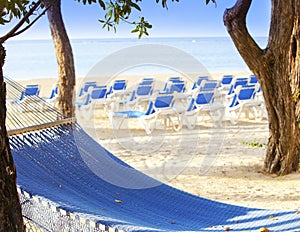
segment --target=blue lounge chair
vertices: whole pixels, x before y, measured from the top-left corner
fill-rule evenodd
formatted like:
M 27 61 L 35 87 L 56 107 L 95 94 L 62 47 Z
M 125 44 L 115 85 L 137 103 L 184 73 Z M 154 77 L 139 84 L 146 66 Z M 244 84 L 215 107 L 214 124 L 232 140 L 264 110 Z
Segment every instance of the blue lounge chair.
M 99 117 L 100 115 L 100 113 L 95 114 L 94 112 L 99 109 L 104 109 L 105 113 L 106 112 L 107 100 L 106 95 L 107 91 L 107 87 L 105 86 L 97 86 L 92 89 L 90 93 L 87 94 L 86 99 L 84 102 L 79 102 L 77 105 L 81 116 L 82 116 L 86 119 L 90 119 L 93 117 L 91 116 Z
M 83 106 L 88 105 L 90 102 L 90 94 L 88 93 L 84 95 L 83 95 L 78 99 L 77 100 L 75 103 L 75 106 L 79 109 Z
M 194 95 L 190 100 L 190 103 L 186 111 L 181 115 L 182 117 L 182 121 L 187 125 L 188 129 L 194 129 L 197 124 L 198 118 L 199 116 L 203 116 L 202 119 L 203 119 L 205 115 L 208 115 L 212 121 L 214 126 L 218 126 L 222 123 L 225 112 L 225 107 L 221 102 L 217 101 L 215 97 L 216 95 L 216 90 L 212 90 L 214 91 L 209 91 L 199 92 L 195 94 Z
M 221 81 L 221 85 L 230 85 L 233 79 L 233 75 L 224 75 Z
M 38 104 L 35 104 L 41 101 L 41 98 L 39 97 L 40 89 L 39 85 L 35 84 L 28 84 L 23 90 L 20 95 L 19 99 L 15 100 L 12 101 L 11 104 L 12 107 L 15 111 L 23 113 L 23 112 L 27 112 L 37 110 Z
M 96 81 L 92 81 L 88 82 L 85 82 L 83 87 L 80 88 L 79 93 L 76 99 L 75 105 L 78 109 L 89 104 L 91 101 L 91 94 L 94 89 L 105 88 L 105 89 L 108 87 L 104 86 L 98 86 Z
M 154 83 L 154 79 L 152 78 L 143 78 L 139 83 L 139 85 L 153 85 Z
M 145 105 L 142 103 L 148 103 L 152 96 L 153 90 L 153 85 L 147 85 L 143 83 L 139 83 L 139 84 L 135 90 L 131 91 L 124 91 L 123 95 L 121 95 L 118 97 L 111 97 L 109 98 L 111 102 L 110 105 L 110 111 L 116 112 L 117 111 L 122 111 L 137 110 L 137 108 L 141 108 L 141 105 Z
M 135 109 L 140 108 L 140 106 L 144 104 L 142 103 L 147 103 L 151 100 L 153 92 L 153 85 L 149 85 L 139 84 L 136 90 L 132 91 L 132 96 L 131 94 L 130 100 L 125 102 L 129 108 L 130 109 Z M 141 107 L 144 108 L 143 106 Z
M 169 81 L 176 82 L 178 81 L 182 81 L 181 77 L 171 77 L 167 80 Z
M 49 103 L 54 107 L 56 107 L 58 102 L 58 84 L 54 84 L 50 94 L 49 98 L 47 98 L 45 99 L 47 103 Z
M 258 79 L 255 75 L 251 74 L 253 75 L 250 75 L 249 82 L 249 84 L 254 84 L 258 83 Z
M 117 96 L 116 95 L 121 93 L 121 94 L 126 90 L 127 86 L 127 81 L 125 80 L 115 80 L 110 87 L 109 91 L 107 93 L 107 97 L 111 97 L 110 98 Z
M 206 80 L 202 81 L 199 89 L 201 90 L 199 91 L 213 91 L 217 88 L 219 87 L 219 81 L 215 80 Z
M 180 93 L 184 93 L 186 89 L 185 86 L 186 85 L 185 82 L 175 82 L 171 84 L 167 92 L 168 93 L 173 93 L 175 92 Z
M 236 89 L 241 87 L 249 85 L 248 84 L 248 78 L 237 78 L 233 80 L 228 91 L 227 89 L 225 94 L 224 92 L 225 98 L 224 97 L 225 105 L 227 105 L 231 103 L 235 95 L 235 93 Z
M 58 84 L 55 84 L 51 91 L 49 99 L 53 99 L 53 98 L 57 97 L 58 93 Z
M 249 118 L 249 113 L 253 113 L 252 114 L 256 120 L 261 120 L 263 117 L 265 113 L 264 106 L 262 105 L 263 101 L 254 99 L 258 89 L 258 85 L 253 86 L 253 85 L 249 86 L 240 86 L 235 89 L 234 95 L 231 102 L 226 108 L 226 113 L 230 120 L 232 124 L 237 124 L 237 119 L 238 121 L 240 117 L 242 112 L 245 112 L 246 117 Z
M 26 97 L 30 97 L 39 96 L 39 94 L 40 90 L 39 85 L 35 84 L 28 84 L 27 86 L 26 84 L 25 90 L 21 92 L 21 94 L 19 100 L 21 101 L 25 99 Z
M 183 83 L 185 83 L 185 81 L 179 77 L 170 77 L 166 82 L 162 91 L 160 92 L 163 93 L 171 93 L 170 91 L 170 87 L 174 84 L 179 84 L 179 85 Z
M 207 76 L 199 76 L 193 84 L 192 88 L 190 89 L 192 90 L 196 89 L 200 89 L 201 84 L 203 80 L 209 80 L 209 77 Z
M 220 90 L 225 91 L 229 92 L 228 91 L 234 79 L 233 75 L 224 75 L 222 78 L 221 82 L 220 83 Z
M 181 123 L 180 119 L 179 114 L 173 106 L 175 98 L 174 94 L 159 94 L 151 101 L 149 101 L 147 109 L 145 111 L 131 110 L 126 111 L 112 112 L 109 117 L 110 117 L 112 124 L 115 129 L 120 129 L 125 119 L 138 119 L 139 124 L 144 128 L 147 134 L 151 134 L 154 129 L 159 125 L 163 126 L 164 128 L 169 127 L 178 132 L 181 128 Z
M 171 128 L 175 131 L 177 131 L 181 130 L 182 126 L 181 120 L 180 117 L 179 112 L 173 107 L 176 99 L 176 92 L 172 94 L 160 94 L 156 96 L 153 102 L 153 111 L 148 115 L 142 116 L 142 119 L 146 127 L 146 121 L 150 121 L 150 125 L 151 126 L 146 129 L 147 134 L 151 133 L 158 126 L 162 126 L 166 129 L 167 128 Z
M 136 90 L 133 91 L 132 101 L 133 100 L 139 100 L 137 101 L 146 100 L 144 99 L 149 100 L 153 92 L 153 86 L 151 85 L 146 85 L 142 84 L 138 86 Z
M 235 92 L 235 89 L 239 86 L 244 86 L 248 85 L 248 78 L 238 78 L 234 81 L 233 81 L 228 93 L 228 95 L 229 95 Z
M 151 130 L 149 128 L 147 124 L 143 119 L 142 117 L 145 116 L 147 116 L 153 113 L 153 102 L 149 100 L 147 109 L 145 111 L 139 110 L 131 110 L 131 109 L 123 111 L 111 112 L 108 114 L 114 130 L 115 129 L 118 130 L 123 128 L 125 120 L 136 119 L 138 122 L 145 130 L 147 134 L 151 134 Z M 125 128 L 128 129 L 128 127 L 129 126 L 125 125 Z
M 97 86 L 97 85 L 96 81 L 92 81 L 88 82 L 85 82 L 83 87 L 80 88 L 79 92 L 78 97 L 80 97 L 88 93 L 90 88 L 92 88 L 96 86 Z

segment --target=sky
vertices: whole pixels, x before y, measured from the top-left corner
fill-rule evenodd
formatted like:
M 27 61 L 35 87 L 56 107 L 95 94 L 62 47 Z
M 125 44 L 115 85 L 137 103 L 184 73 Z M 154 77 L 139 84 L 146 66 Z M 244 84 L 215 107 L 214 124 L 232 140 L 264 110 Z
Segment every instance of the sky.
M 217 0 L 217 6 L 211 3 L 208 5 L 205 4 L 205 0 L 182 0 L 179 2 L 174 2 L 168 1 L 168 9 L 162 8 L 161 4 L 156 4 L 156 0 L 145 0 L 140 4 L 142 12 L 135 11 L 132 16 L 131 20 L 138 20 L 139 16 L 143 16 L 154 26 L 149 32 L 151 37 L 201 37 L 224 36 L 229 36 L 223 23 L 223 13 L 225 9 L 233 6 L 236 0 Z M 117 28 L 117 34 L 112 31 L 108 32 L 107 29 L 102 29 L 102 25 L 97 21 L 104 18 L 104 13 L 98 4 L 84 6 L 82 3 L 79 3 L 75 0 L 62 0 L 62 11 L 64 21 L 69 37 L 73 39 L 80 38 L 103 38 L 126 37 L 137 37 L 137 35 L 129 32 L 134 28 L 126 23 L 122 23 Z M 270 15 L 271 8 L 270 4 L 271 0 L 253 0 L 247 19 L 248 29 L 253 36 L 267 36 L 269 31 Z M 16 38 L 18 39 L 51 39 L 47 18 L 44 16 L 29 30 Z M 3 35 L 9 28 L 0 26 L 0 35 Z

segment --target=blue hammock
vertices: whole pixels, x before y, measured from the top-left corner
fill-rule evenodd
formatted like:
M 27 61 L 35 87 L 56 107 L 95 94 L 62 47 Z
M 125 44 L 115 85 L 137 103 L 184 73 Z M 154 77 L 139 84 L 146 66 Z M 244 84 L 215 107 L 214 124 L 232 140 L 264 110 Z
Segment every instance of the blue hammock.
M 21 189 L 33 195 L 37 195 L 57 204 L 60 208 L 72 213 L 76 213 L 95 222 L 112 228 L 116 231 L 222 231 L 228 230 L 233 231 L 258 231 L 261 227 L 265 227 L 272 231 L 300 231 L 300 214 L 295 211 L 284 211 L 270 210 L 242 207 L 213 201 L 192 195 L 159 182 L 134 169 L 118 159 L 87 135 L 79 125 L 73 123 L 18 135 L 10 136 L 10 143 L 17 170 L 17 182 Z

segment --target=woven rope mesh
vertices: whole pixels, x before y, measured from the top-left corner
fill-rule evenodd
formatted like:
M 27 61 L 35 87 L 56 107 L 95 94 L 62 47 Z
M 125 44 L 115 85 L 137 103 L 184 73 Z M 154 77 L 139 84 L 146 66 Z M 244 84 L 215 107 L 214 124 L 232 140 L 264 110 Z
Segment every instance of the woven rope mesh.
M 6 126 L 8 131 L 10 131 L 24 128 L 39 125 L 48 123 L 52 123 L 65 118 L 59 111 L 55 109 L 49 104 L 44 100 L 37 95 L 33 94 L 32 95 L 26 94 L 26 88 L 25 88 L 16 82 L 8 78 L 5 78 L 6 87 L 7 91 L 7 96 L 6 105 L 7 109 Z M 37 86 L 31 86 L 32 89 L 39 87 Z
M 19 194 L 21 203 L 24 222 L 27 232 L 40 232 L 61 231 L 68 232 L 66 231 L 99 232 L 103 232 L 108 230 L 103 230 L 94 227 L 90 225 L 88 220 L 84 222 L 80 217 L 76 215 L 73 218 L 69 215 L 64 215 L 58 210 L 54 207 L 51 208 L 51 205 L 48 203 L 43 203 L 33 199 L 34 198 L 26 197 L 21 191 Z
M 7 94 L 6 106 L 7 110 L 6 125 L 8 133 L 21 130 L 25 128 L 29 128 L 42 125 L 47 125 L 51 126 L 51 124 L 66 118 L 56 109 L 55 109 L 43 99 L 36 95 L 22 97 L 27 89 L 11 79 L 6 77 L 5 79 Z M 98 228 L 94 228 L 86 221 L 81 219 L 77 216 L 71 218 L 69 214 L 64 215 L 52 205 L 50 203 L 44 204 L 29 197 L 26 197 L 23 191 L 20 191 L 19 194 L 24 222 L 26 227 L 26 231 L 31 232 L 56 231 L 93 231 L 98 232 L 105 231 Z

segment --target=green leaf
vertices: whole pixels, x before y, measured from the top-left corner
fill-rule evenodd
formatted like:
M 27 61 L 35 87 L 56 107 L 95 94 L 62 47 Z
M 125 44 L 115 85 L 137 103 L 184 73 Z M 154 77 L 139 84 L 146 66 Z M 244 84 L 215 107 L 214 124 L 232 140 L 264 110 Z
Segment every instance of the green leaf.
M 131 31 L 131 33 L 135 33 L 139 31 L 139 29 L 137 27 Z
M 106 9 L 105 3 L 101 0 L 98 1 L 103 10 L 107 10 Z
M 162 4 L 163 8 L 168 8 L 167 5 L 167 0 L 162 0 Z
M 141 31 L 138 36 L 138 39 L 142 39 L 141 38 L 143 34 Z
M 128 15 L 125 17 L 128 18 L 131 12 L 131 6 L 129 4 L 125 4 L 124 6 L 123 4 L 122 10 L 124 13 L 124 15 Z
M 141 9 L 138 4 L 137 4 L 133 2 L 131 2 L 130 5 L 139 11 L 141 11 Z
M 106 15 L 108 15 L 111 20 L 113 12 L 112 10 L 111 10 L 110 9 Z
M 144 25 L 146 28 L 151 29 L 152 27 L 152 25 L 147 22 L 145 22 Z

